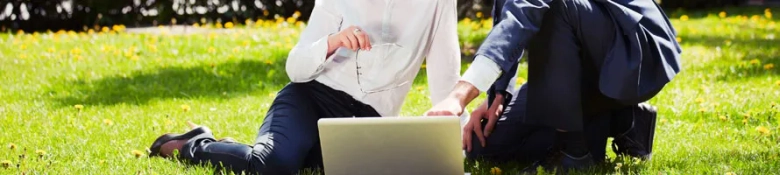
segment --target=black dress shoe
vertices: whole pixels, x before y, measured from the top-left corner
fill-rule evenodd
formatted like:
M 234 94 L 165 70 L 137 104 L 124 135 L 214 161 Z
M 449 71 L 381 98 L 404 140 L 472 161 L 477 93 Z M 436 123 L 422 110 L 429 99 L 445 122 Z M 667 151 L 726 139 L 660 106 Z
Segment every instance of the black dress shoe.
M 188 140 L 199 135 L 206 133 L 211 133 L 210 129 L 204 126 L 199 126 L 183 134 L 165 134 L 157 138 L 149 149 L 150 150 L 149 157 L 160 156 L 160 150 L 163 144 L 173 140 Z
M 622 110 L 617 113 L 613 121 L 615 121 L 615 132 L 613 134 L 614 139 L 612 143 L 612 148 L 616 155 L 629 156 L 647 160 L 651 158 L 657 114 L 657 109 L 649 104 L 643 103 Z
M 563 151 L 557 150 L 553 150 L 550 155 L 542 160 L 536 162 L 532 165 L 522 170 L 521 170 L 520 174 L 538 174 L 537 169 L 541 166 L 547 174 L 554 172 L 557 174 L 566 174 L 570 170 L 579 170 L 587 168 L 592 166 L 596 164 L 591 154 L 589 153 L 583 156 L 578 157 L 572 156 L 568 154 Z

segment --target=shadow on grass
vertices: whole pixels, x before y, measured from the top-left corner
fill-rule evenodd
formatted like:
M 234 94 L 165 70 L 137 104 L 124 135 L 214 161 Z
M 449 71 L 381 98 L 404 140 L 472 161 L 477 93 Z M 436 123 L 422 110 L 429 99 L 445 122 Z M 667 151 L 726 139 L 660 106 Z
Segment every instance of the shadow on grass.
M 185 98 L 203 98 L 226 99 L 254 92 L 274 91 L 289 83 L 284 67 L 284 63 L 266 62 L 255 60 L 239 60 L 216 64 L 207 64 L 190 67 L 171 67 L 154 70 L 146 70 L 133 72 L 126 76 L 116 76 L 95 80 L 83 80 L 68 82 L 71 91 L 55 97 L 58 102 L 62 105 L 68 106 L 76 104 L 97 105 L 104 105 L 127 104 L 136 105 L 145 104 L 154 100 Z

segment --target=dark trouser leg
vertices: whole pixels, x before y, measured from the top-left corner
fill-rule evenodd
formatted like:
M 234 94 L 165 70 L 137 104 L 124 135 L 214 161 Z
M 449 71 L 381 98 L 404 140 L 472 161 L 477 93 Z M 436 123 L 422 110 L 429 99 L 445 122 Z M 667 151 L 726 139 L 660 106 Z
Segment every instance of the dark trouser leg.
M 555 134 L 555 129 L 547 126 L 535 125 L 528 124 L 522 121 L 526 118 L 527 97 L 528 93 L 526 84 L 517 89 L 516 96 L 508 104 L 490 136 L 486 138 L 486 147 L 481 147 L 478 139 L 472 139 L 472 151 L 467 153 L 467 158 L 473 160 L 484 160 L 492 162 L 505 162 L 509 161 L 520 162 L 532 162 L 544 158 L 549 150 L 553 145 Z M 607 137 L 610 135 L 610 119 L 608 115 L 600 114 L 601 115 L 589 116 L 584 129 L 588 143 L 588 148 L 596 161 L 600 162 L 604 160 Z M 472 138 L 476 138 L 476 134 L 472 133 Z M 483 121 L 483 129 L 487 122 Z
M 184 158 L 194 163 L 207 163 L 228 169 L 235 173 L 266 174 L 291 174 L 303 169 L 305 165 L 316 166 L 321 166 L 322 159 L 319 149 L 317 122 L 320 118 L 364 116 L 379 116 L 371 107 L 358 102 L 345 93 L 335 90 L 314 81 L 306 83 L 293 83 L 288 85 L 279 92 L 264 120 L 254 146 L 233 143 L 215 142 L 214 137 L 191 140 L 183 147 Z
M 538 160 L 544 157 L 549 149 L 552 145 L 555 134 L 555 130 L 549 127 L 537 125 L 529 125 L 522 121 L 526 118 L 527 90 L 527 86 L 523 85 L 518 90 L 515 97 L 509 102 L 504 112 L 497 122 L 494 130 L 489 137 L 486 138 L 486 147 L 481 147 L 481 144 L 474 133 L 472 133 L 472 151 L 467 153 L 467 159 L 480 159 L 493 162 L 505 162 L 509 161 L 524 162 L 530 162 Z M 486 124 L 484 120 L 483 129 Z
M 598 72 L 600 65 L 613 43 L 616 32 L 612 19 L 603 7 L 596 3 L 588 0 L 558 0 L 551 3 L 550 10 L 546 13 L 540 30 L 529 44 L 528 97 L 529 103 L 528 109 L 529 123 L 537 123 L 567 131 L 583 131 L 584 116 L 588 114 L 596 114 L 614 107 L 612 101 L 602 96 L 598 89 Z

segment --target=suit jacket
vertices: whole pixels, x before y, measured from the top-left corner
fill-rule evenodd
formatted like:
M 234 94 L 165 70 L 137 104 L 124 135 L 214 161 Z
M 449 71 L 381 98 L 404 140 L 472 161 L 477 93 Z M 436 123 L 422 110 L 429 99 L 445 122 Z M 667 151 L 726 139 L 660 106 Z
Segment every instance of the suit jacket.
M 599 85 L 600 91 L 606 96 L 627 104 L 633 104 L 648 100 L 660 91 L 680 70 L 680 55 L 682 50 L 676 40 L 676 32 L 659 6 L 653 0 L 591 0 L 603 5 L 608 11 L 619 30 L 613 47 L 601 65 Z M 553 0 L 496 0 L 493 13 L 494 17 L 494 27 L 478 50 L 476 55 L 482 55 L 492 60 L 500 66 L 503 72 L 488 92 L 491 100 L 494 93 L 507 93 L 506 98 L 511 98 L 513 79 L 516 74 L 518 64 L 528 41 L 539 31 L 544 14 L 549 8 L 549 3 Z

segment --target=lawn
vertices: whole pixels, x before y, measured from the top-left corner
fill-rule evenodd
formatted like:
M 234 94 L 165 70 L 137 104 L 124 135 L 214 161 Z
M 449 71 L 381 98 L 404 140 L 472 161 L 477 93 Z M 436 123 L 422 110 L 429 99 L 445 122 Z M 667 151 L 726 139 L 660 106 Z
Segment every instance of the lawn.
M 290 20 L 280 19 L 275 21 L 258 21 L 246 25 L 198 26 L 212 32 L 181 35 L 166 32 L 167 27 L 161 27 L 158 34 L 127 33 L 122 25 L 95 31 L 67 31 L 32 33 L 5 32 L 0 37 L 0 102 L 0 174 L 210 174 L 213 170 L 158 158 L 146 158 L 146 148 L 161 133 L 185 131 L 188 120 L 211 127 L 217 137 L 232 137 L 243 143 L 252 142 L 275 92 L 289 81 L 284 71 L 285 57 L 296 41 L 304 24 Z M 780 75 L 780 40 L 780 26 L 767 8 L 728 8 L 703 11 L 676 11 L 669 13 L 683 47 L 683 70 L 665 90 L 650 103 L 660 108 L 653 159 L 644 163 L 616 157 L 606 165 L 589 170 L 584 173 L 613 174 L 631 173 L 648 174 L 777 174 L 780 169 Z M 491 19 L 461 20 L 459 30 L 464 54 L 470 55 L 489 30 Z M 403 108 L 402 115 L 420 115 L 430 107 L 423 68 Z M 496 165 L 486 162 L 468 162 L 467 170 L 479 174 L 494 172 L 512 173 L 523 166 L 515 164 Z

